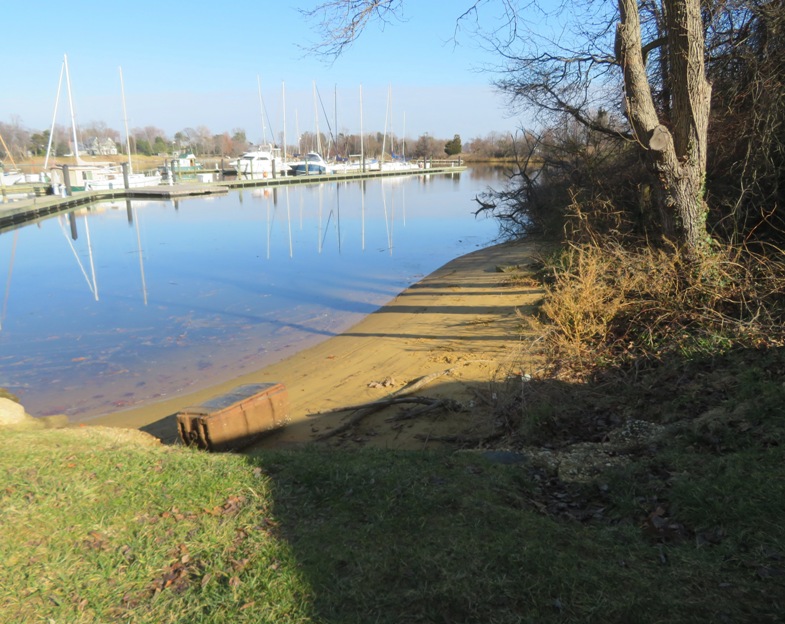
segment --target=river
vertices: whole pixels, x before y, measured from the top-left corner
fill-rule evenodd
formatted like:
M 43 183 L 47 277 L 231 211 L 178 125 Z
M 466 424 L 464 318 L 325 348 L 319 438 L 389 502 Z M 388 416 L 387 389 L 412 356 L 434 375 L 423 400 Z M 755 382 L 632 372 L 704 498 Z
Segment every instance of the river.
M 325 183 L 269 189 L 234 191 L 224 196 L 166 201 L 127 201 L 97 204 L 0 234 L 0 280 L 5 278 L 0 319 L 0 385 L 17 395 L 29 413 L 38 416 L 66 413 L 73 423 L 183 393 L 200 386 L 216 384 L 265 366 L 345 330 L 416 281 L 452 259 L 493 242 L 499 232 L 495 220 L 473 216 L 475 195 L 502 182 L 499 169 L 472 167 L 460 174 L 404 176 L 391 179 Z

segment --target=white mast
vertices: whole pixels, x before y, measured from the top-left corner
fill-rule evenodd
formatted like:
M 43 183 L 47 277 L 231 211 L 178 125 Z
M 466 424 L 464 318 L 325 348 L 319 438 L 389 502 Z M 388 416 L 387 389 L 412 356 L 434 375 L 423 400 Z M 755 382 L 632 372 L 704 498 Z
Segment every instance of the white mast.
M 61 66 L 61 70 L 58 85 L 57 93 L 49 139 L 47 147 L 47 151 L 44 166 L 44 170 L 46 170 L 53 140 L 57 113 L 62 84 L 63 75 L 65 67 L 64 62 Z
M 123 79 L 122 68 L 119 66 L 119 72 L 121 85 L 121 89 L 123 110 L 124 124 L 126 136 L 126 147 L 128 156 L 129 172 L 128 170 L 129 175 L 133 173 L 131 156 L 130 137 L 128 127 L 128 123 Z
M 67 59 L 67 54 L 64 54 L 64 62 L 68 95 L 71 118 L 72 126 L 74 153 L 76 157 L 76 164 L 83 164 L 79 156 L 78 145 L 78 141 L 74 109 L 72 99 L 70 77 Z
M 390 111 L 391 85 L 388 90 L 388 94 L 387 105 L 385 116 L 385 123 L 383 139 L 383 143 L 380 164 L 380 172 L 383 168 L 385 147 L 386 145 L 386 141 L 388 124 L 390 113 Z
M 265 109 L 263 100 L 262 95 L 260 79 L 259 75 L 257 75 L 258 91 L 260 106 L 260 111 L 262 127 L 263 135 L 263 144 L 267 144 L 266 133 L 266 129 L 264 117 L 265 113 Z
M 299 120 L 298 111 L 299 110 L 295 109 L 295 130 L 297 138 L 297 151 L 298 155 L 302 153 L 301 142 L 301 138 L 299 130 Z
M 322 152 L 318 122 L 318 118 L 317 97 L 315 81 L 313 81 L 313 88 L 314 110 L 314 117 L 316 137 L 316 150 L 320 155 Z
M 401 143 L 402 156 L 402 160 L 405 162 L 405 144 L 406 122 L 406 114 L 404 111 L 403 116 L 403 133 Z
M 286 111 L 285 88 L 285 84 L 286 83 L 282 82 L 282 96 L 283 118 L 283 146 L 284 164 L 287 160 L 287 152 L 286 129 Z
M 364 146 L 363 127 L 363 104 L 362 89 L 362 85 L 360 84 L 359 92 L 360 98 L 360 154 L 361 166 L 364 173 L 365 170 Z

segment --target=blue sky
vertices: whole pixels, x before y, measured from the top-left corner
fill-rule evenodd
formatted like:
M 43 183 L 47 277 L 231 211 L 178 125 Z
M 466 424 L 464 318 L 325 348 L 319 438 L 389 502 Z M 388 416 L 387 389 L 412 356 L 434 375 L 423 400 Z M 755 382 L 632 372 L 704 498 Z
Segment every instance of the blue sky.
M 307 22 L 296 9 L 316 6 L 316 0 L 247 0 L 236 2 L 137 0 L 125 3 L 79 0 L 54 7 L 6 1 L 3 8 L 3 28 L 4 76 L 0 85 L 0 121 L 11 124 L 14 119 L 33 131 L 51 127 L 63 54 L 68 55 L 76 120 L 80 126 L 99 120 L 124 134 L 119 67 L 122 67 L 129 127 L 156 126 L 171 135 L 187 127 L 206 126 L 214 134 L 241 128 L 254 143 L 263 138 L 257 75 L 269 120 L 277 137 L 284 125 L 284 93 L 287 140 L 291 143 L 295 133 L 314 130 L 314 81 L 332 125 L 337 111 L 339 132 L 360 131 L 360 88 L 362 92 L 363 131 L 384 131 L 389 100 L 392 131 L 415 139 L 425 132 L 442 139 L 459 134 L 464 141 L 493 132 L 508 132 L 529 124 L 527 119 L 507 116 L 503 100 L 489 85 L 492 76 L 477 69 L 494 60 L 467 35 L 452 42 L 456 17 L 472 3 L 468 0 L 407 0 L 404 4 L 404 22 L 370 26 L 356 44 L 331 65 L 302 49 L 318 39 L 313 23 Z M 67 97 L 64 85 L 56 121 L 70 127 Z M 319 106 L 319 130 L 327 131 L 325 117 Z M 490 4 L 480 17 L 493 19 Z

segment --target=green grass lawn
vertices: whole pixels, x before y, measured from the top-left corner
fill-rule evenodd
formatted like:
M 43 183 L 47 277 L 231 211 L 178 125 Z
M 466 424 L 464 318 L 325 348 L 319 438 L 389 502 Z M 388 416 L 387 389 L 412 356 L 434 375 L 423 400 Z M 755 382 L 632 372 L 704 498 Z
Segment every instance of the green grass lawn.
M 692 439 L 676 438 L 652 456 L 603 475 L 596 482 L 553 488 L 553 478 L 527 463 L 497 464 L 478 451 L 453 453 L 307 450 L 267 452 L 254 456 L 207 453 L 107 436 L 89 428 L 0 433 L 0 620 L 4 623 L 163 622 L 440 622 L 780 622 L 785 612 L 785 455 L 781 444 L 747 444 L 723 453 L 702 451 Z

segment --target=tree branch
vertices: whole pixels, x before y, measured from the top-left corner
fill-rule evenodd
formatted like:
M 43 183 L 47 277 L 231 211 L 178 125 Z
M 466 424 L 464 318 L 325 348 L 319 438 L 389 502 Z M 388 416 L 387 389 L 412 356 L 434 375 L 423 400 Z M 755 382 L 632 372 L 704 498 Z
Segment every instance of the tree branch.
M 346 422 L 339 426 L 322 434 L 315 439 L 321 441 L 347 431 L 367 416 L 376 412 L 394 403 L 396 399 L 412 394 L 426 385 L 441 377 L 452 373 L 454 369 L 441 370 L 416 379 L 390 395 L 384 399 L 367 404 L 363 406 L 357 406 L 335 410 L 331 411 L 341 411 L 354 410 L 354 412 Z

